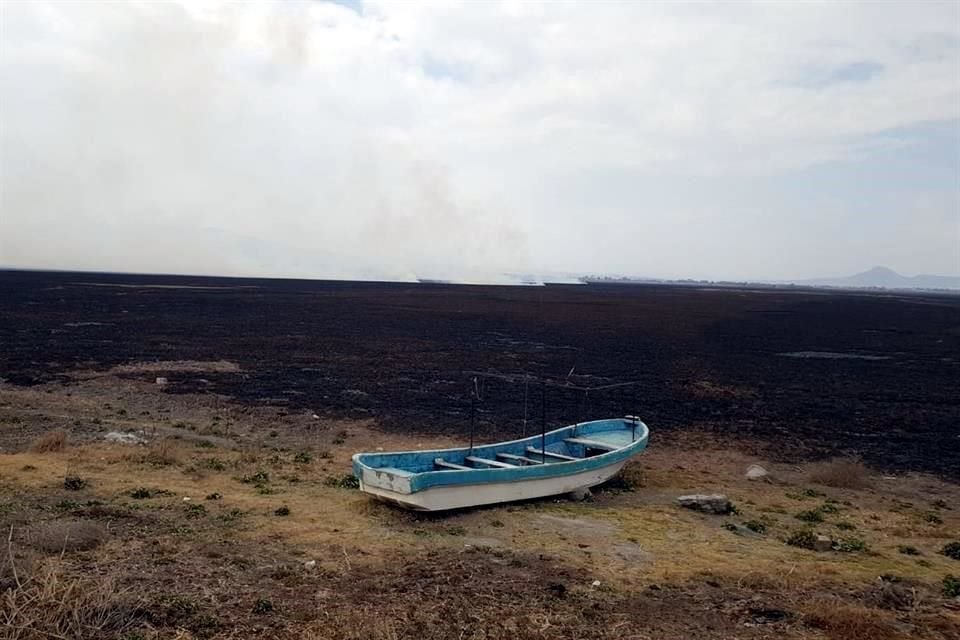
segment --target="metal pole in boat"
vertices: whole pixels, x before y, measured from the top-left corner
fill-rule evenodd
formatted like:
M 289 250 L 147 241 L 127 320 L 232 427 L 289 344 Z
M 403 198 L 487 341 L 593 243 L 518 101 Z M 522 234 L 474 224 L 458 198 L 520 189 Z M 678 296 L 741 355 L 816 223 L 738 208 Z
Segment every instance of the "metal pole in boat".
M 524 399 L 523 410 L 522 433 L 522 437 L 525 437 L 526 433 L 527 422 L 528 416 L 528 396 L 529 376 L 525 375 L 524 380 Z
M 545 443 L 546 421 L 546 384 L 545 380 L 542 380 L 542 404 L 541 427 L 541 443 L 542 463 L 545 464 L 546 454 Z
M 469 446 L 470 456 L 473 452 L 474 440 L 476 417 L 477 379 L 475 376 L 473 379 L 473 387 L 471 390 L 471 414 L 470 437 L 470 448 Z

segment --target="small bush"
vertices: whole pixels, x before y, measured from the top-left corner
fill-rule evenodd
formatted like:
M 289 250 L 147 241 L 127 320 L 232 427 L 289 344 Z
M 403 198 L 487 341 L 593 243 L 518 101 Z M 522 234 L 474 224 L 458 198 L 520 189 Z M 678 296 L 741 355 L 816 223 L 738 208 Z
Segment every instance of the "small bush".
M 939 525 L 943 524 L 943 519 L 937 514 L 933 512 L 928 512 L 923 516 L 923 520 L 927 523 L 935 525 Z
M 205 506 L 201 504 L 187 504 L 185 508 L 186 512 L 188 518 L 199 518 L 206 514 L 207 511 Z
M 868 550 L 868 545 L 862 538 L 850 537 L 833 542 L 833 548 L 835 551 L 847 553 L 858 552 L 864 552 Z
M 839 513 L 839 508 L 833 503 L 828 501 L 819 507 L 819 511 L 823 514 L 834 514 Z
M 921 555 L 920 551 L 914 547 L 909 545 L 898 545 L 897 549 L 900 554 L 912 556 L 917 556 Z
M 465 528 L 461 526 L 450 526 L 445 529 L 445 531 L 448 535 L 455 536 L 465 536 L 466 532 Z
M 816 540 L 816 535 L 814 531 L 809 529 L 802 529 L 791 534 L 786 540 L 786 544 L 800 548 L 811 550 L 815 548 Z
M 222 459 L 214 457 L 204 459 L 200 462 L 200 466 L 210 470 L 217 471 L 225 471 L 227 467 L 226 463 Z
M 739 533 L 739 530 L 736 524 L 732 523 L 725 523 L 721 526 L 725 529 L 734 533 Z
M 224 497 L 218 492 L 213 492 L 215 493 L 208 494 L 205 498 L 205 500 L 213 501 L 216 500 L 220 500 Z
M 63 451 L 67 447 L 68 439 L 68 435 L 65 430 L 59 429 L 47 433 L 35 439 L 31 444 L 29 448 L 31 452 L 38 453 L 42 453 Z
M 241 482 L 248 484 L 261 484 L 269 482 L 269 475 L 267 471 L 259 470 L 254 473 L 242 477 Z
M 290 516 L 291 512 L 290 507 L 284 505 L 274 510 L 274 515 L 282 517 Z
M 805 497 L 815 498 L 818 497 L 824 497 L 827 495 L 820 491 L 811 488 L 807 488 L 802 491 L 802 495 Z
M 256 484 L 255 486 L 256 490 L 259 495 L 275 495 L 279 491 L 265 484 Z
M 328 460 L 334 457 L 332 453 L 328 450 L 324 449 L 317 452 L 317 457 L 321 459 Z
M 815 466 L 809 477 L 810 481 L 826 486 L 838 488 L 853 489 L 864 489 L 870 485 L 870 473 L 866 466 L 858 460 L 852 459 L 834 459 Z
M 949 574 L 943 578 L 943 596 L 950 598 L 956 598 L 960 597 L 960 577 L 957 577 L 951 574 Z
M 143 462 L 159 467 L 170 466 L 178 464 L 179 460 L 176 447 L 173 440 L 164 438 L 151 444 L 148 452 L 143 458 Z
M 142 487 L 138 487 L 130 492 L 130 496 L 135 499 L 148 499 L 152 497 L 152 493 L 149 489 Z
M 227 512 L 219 516 L 219 519 L 226 523 L 238 521 L 244 514 L 243 511 L 237 508 L 232 508 Z
M 947 503 L 944 499 L 937 499 L 932 502 L 931 505 L 932 508 L 942 510 L 949 510 Z
M 852 523 L 844 521 L 836 523 L 837 529 L 845 531 L 850 531 L 856 529 L 856 525 Z
M 952 559 L 956 560 L 960 560 L 960 542 L 956 541 L 947 544 L 941 549 L 940 553 L 945 556 Z
M 274 606 L 270 600 L 262 598 L 258 598 L 254 604 L 253 609 L 253 613 L 259 615 L 264 615 L 273 612 Z
M 56 504 L 55 508 L 60 511 L 71 511 L 80 508 L 81 505 L 77 501 L 69 499 L 63 499 Z
M 294 462 L 300 464 L 308 464 L 312 462 L 312 456 L 309 452 L 305 451 L 299 451 L 294 457 Z
M 85 489 L 88 485 L 88 482 L 78 476 L 67 476 L 64 480 L 64 489 L 74 491 Z
M 820 509 L 809 510 L 800 512 L 795 515 L 796 519 L 810 523 L 821 523 L 824 519 Z
M 767 530 L 767 525 L 763 522 L 759 520 L 751 520 L 744 523 L 744 526 L 749 530 L 759 534 L 765 534 Z
M 196 442 L 196 447 L 201 448 L 215 448 L 215 444 L 207 440 L 200 440 Z
M 324 480 L 325 486 L 348 489 L 359 489 L 359 480 L 352 474 L 345 474 L 339 477 L 329 476 Z

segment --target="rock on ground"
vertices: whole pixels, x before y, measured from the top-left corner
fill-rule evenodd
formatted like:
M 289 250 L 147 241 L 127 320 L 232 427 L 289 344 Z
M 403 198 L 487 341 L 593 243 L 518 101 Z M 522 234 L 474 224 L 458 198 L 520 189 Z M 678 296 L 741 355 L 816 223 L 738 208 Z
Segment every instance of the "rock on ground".
M 729 514 L 732 510 L 732 503 L 725 495 L 717 494 L 708 495 L 702 494 L 694 494 L 677 497 L 679 506 L 707 513 L 722 515 Z
M 745 476 L 747 480 L 753 480 L 768 479 L 770 473 L 765 468 L 756 464 L 748 466 Z

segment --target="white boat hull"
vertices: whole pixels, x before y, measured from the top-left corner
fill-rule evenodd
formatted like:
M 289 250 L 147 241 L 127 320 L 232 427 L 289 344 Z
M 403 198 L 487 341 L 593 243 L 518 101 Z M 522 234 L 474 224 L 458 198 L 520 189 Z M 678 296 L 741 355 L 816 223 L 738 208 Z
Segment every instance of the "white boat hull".
M 627 460 L 621 460 L 610 465 L 573 474 L 551 477 L 469 485 L 465 484 L 432 487 L 415 493 L 403 493 L 380 486 L 377 478 L 370 476 L 366 483 L 369 471 L 365 470 L 360 479 L 361 490 L 383 501 L 394 503 L 409 509 L 424 511 L 438 511 L 505 502 L 519 501 L 569 493 L 581 489 L 593 487 L 610 479 L 622 469 Z

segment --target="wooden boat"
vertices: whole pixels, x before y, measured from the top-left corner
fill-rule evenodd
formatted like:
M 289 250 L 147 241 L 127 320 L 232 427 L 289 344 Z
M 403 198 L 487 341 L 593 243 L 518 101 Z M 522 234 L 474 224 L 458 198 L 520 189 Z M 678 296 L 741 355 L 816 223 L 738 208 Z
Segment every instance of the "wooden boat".
M 635 416 L 618 419 L 606 419 L 580 423 L 522 439 L 489 445 L 428 451 L 360 453 L 353 456 L 353 469 L 363 491 L 385 501 L 413 510 L 437 511 L 536 498 L 567 493 L 597 485 L 613 477 L 631 457 L 646 448 L 649 435 L 648 427 Z

